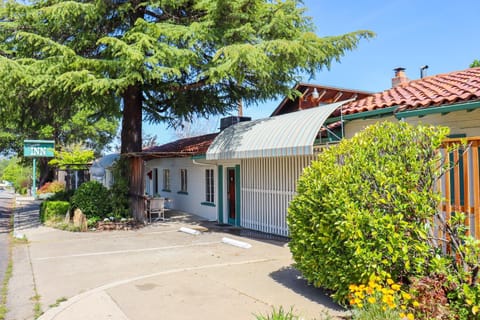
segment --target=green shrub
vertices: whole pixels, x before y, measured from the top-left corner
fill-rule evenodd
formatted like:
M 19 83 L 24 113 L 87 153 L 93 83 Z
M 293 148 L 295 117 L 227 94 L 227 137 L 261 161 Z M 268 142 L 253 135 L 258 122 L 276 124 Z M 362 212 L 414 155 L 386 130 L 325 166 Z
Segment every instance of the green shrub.
M 290 204 L 287 217 L 291 240 L 289 245 L 297 267 L 308 281 L 318 287 L 322 287 L 335 291 L 333 296 L 337 301 L 346 302 L 349 285 L 367 283 L 370 275 L 375 274 L 385 278 L 391 276 L 393 280 L 405 283 L 410 276 L 422 275 L 427 272 L 431 251 L 427 241 L 427 222 L 435 215 L 440 195 L 434 191 L 434 184 L 439 174 L 439 156 L 436 152 L 449 129 L 422 125 L 414 127 L 403 122 L 397 123 L 385 122 L 367 128 L 353 137 L 327 149 L 304 172 L 298 183 L 297 195 Z
M 57 192 L 49 198 L 49 200 L 56 201 L 65 201 L 69 202 L 75 191 L 76 190 L 72 190 L 66 191 L 67 190 L 64 190 Z
M 79 208 L 86 215 L 87 219 L 92 216 L 98 216 L 103 219 L 108 216 L 111 212 L 111 206 L 109 192 L 107 188 L 100 183 L 96 181 L 88 181 L 90 182 L 83 183 L 75 192 L 71 199 L 71 203 L 73 208 Z
M 126 217 L 130 217 L 129 199 L 128 192 L 129 194 L 128 178 L 126 178 L 130 176 L 128 162 L 126 158 L 119 158 L 114 165 L 112 171 L 114 182 L 110 190 L 111 195 L 112 213 L 114 217 L 119 218 Z
M 92 228 L 96 227 L 97 223 L 102 220 L 99 216 L 92 216 L 87 219 L 87 226 L 88 228 Z
M 455 319 L 463 320 L 476 319 L 480 318 L 480 241 L 469 234 L 469 228 L 465 225 L 466 215 L 456 211 L 449 220 L 441 219 L 437 214 L 437 220 L 441 221 L 439 228 L 446 231 L 446 246 L 450 249 L 450 253 L 443 253 L 440 249 L 441 243 L 432 237 L 431 244 L 439 254 L 437 261 L 438 266 L 434 270 L 439 274 L 433 274 L 420 279 L 414 279 L 411 288 L 415 295 L 423 302 L 418 309 L 418 318 L 423 319 L 440 318 L 438 314 L 448 312 L 455 315 Z M 448 307 L 438 308 L 438 302 L 442 299 L 447 301 L 441 305 Z M 443 293 L 447 298 L 442 297 L 438 292 Z
M 40 212 L 40 219 L 42 223 L 51 219 L 58 218 L 64 218 L 70 206 L 71 205 L 67 202 L 63 201 L 45 201 L 41 203 Z

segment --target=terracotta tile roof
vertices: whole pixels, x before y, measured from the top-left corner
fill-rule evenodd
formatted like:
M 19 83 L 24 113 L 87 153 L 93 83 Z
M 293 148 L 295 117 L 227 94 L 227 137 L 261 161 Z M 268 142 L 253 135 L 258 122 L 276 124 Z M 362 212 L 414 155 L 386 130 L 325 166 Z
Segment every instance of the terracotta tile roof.
M 480 68 L 472 68 L 464 70 L 432 76 L 410 81 L 401 85 L 370 96 L 363 99 L 354 101 L 342 107 L 344 115 L 368 111 L 384 108 L 398 106 L 397 111 L 411 110 L 470 101 L 480 99 Z M 338 116 L 340 111 L 336 111 L 333 116 Z
M 188 156 L 205 154 L 208 148 L 218 134 L 219 133 L 212 133 L 214 134 L 209 134 L 181 139 L 163 145 L 151 147 L 143 149 L 143 153 L 153 156 L 162 157 Z

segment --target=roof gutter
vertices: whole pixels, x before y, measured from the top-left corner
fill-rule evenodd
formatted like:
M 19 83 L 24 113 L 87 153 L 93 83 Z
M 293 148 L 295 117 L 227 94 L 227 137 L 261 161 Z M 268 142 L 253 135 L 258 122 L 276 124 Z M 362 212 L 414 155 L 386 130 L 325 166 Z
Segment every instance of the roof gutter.
M 327 119 L 325 123 L 326 124 L 328 124 L 343 120 L 346 121 L 358 119 L 363 119 L 373 117 L 383 116 L 389 114 L 394 114 L 394 111 L 399 107 L 397 106 L 393 106 L 391 107 L 383 108 L 370 111 L 360 112 L 344 115 L 341 118 L 340 116 Z
M 480 101 L 476 100 L 477 101 L 462 103 L 454 104 L 436 107 L 419 109 L 420 110 L 408 110 L 395 113 L 396 118 L 399 119 L 411 117 L 422 117 L 431 114 L 445 114 L 450 112 L 466 110 L 467 111 L 471 111 L 475 109 L 480 108 Z

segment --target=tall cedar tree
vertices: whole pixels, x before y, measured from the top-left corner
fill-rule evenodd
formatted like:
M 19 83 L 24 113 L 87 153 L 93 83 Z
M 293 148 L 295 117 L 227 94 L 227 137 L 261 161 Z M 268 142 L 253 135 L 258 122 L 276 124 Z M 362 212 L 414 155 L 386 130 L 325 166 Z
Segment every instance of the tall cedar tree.
M 5 1 L 0 16 L 0 80 L 16 75 L 21 82 L 23 74 L 27 79 L 32 73 L 52 75 L 45 82 L 38 81 L 35 90 L 25 93 L 30 97 L 40 98 L 52 91 L 71 93 L 69 97 L 98 101 L 112 96 L 121 98 L 122 117 L 121 152 L 125 154 L 141 151 L 142 121 L 175 123 L 195 117 L 224 113 L 235 108 L 240 98 L 247 106 L 283 95 L 292 96 L 296 93 L 290 90 L 301 74 L 313 75 L 356 47 L 361 39 L 373 37 L 373 32 L 363 31 L 322 38 L 315 35 L 311 19 L 305 16 L 305 9 L 301 0 L 131 0 L 85 0 L 79 1 L 33 0 L 24 5 L 22 1 Z M 131 181 L 130 194 L 140 194 L 139 186 Z M 7 89 L 0 94 L 9 99 L 18 98 Z

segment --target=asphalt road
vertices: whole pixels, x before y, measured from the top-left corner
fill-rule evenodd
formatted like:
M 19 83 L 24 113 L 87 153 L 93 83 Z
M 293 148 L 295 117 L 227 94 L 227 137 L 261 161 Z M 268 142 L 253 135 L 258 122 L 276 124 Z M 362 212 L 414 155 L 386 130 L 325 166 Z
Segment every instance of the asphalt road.
M 4 190 L 0 190 L 0 283 L 3 283 L 4 276 L 8 263 L 9 238 L 8 235 L 10 231 L 10 219 L 12 212 L 12 203 L 14 198 L 14 194 L 9 191 Z

